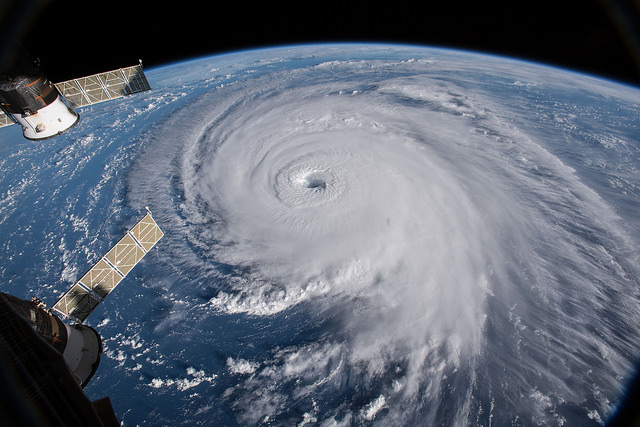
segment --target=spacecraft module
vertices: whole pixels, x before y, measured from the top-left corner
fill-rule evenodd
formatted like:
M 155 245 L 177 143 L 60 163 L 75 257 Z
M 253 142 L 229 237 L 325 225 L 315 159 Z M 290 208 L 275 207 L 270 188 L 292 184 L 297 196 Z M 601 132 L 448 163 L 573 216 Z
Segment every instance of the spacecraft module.
M 31 58 L 24 52 L 7 71 L 0 74 L 0 127 L 17 123 L 22 126 L 24 137 L 31 140 L 41 140 L 59 135 L 74 127 L 79 122 L 79 114 L 73 109 L 152 89 L 151 88 L 143 71 L 141 60 L 137 65 L 52 84 L 40 69 L 38 61 Z

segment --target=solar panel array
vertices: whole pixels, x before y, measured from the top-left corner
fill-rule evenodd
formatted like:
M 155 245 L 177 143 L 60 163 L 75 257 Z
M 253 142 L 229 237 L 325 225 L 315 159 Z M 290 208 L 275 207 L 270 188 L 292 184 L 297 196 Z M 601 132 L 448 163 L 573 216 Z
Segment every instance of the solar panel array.
M 82 323 L 89 315 L 139 262 L 164 234 L 148 212 L 142 219 L 128 231 L 122 239 L 117 243 L 55 303 L 52 309 L 61 314 Z
M 151 89 L 140 64 L 132 67 L 123 68 L 54 84 L 56 88 L 67 100 L 73 108 L 81 107 L 140 92 Z

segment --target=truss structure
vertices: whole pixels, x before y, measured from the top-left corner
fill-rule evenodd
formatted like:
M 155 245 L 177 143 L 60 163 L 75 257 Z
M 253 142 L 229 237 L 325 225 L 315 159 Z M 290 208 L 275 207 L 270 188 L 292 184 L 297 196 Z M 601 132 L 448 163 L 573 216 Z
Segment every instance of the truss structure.
M 55 303 L 52 309 L 58 313 L 77 322 L 82 323 L 91 313 L 140 261 L 146 254 L 164 235 L 152 217 L 150 211 L 137 223 L 86 273 Z

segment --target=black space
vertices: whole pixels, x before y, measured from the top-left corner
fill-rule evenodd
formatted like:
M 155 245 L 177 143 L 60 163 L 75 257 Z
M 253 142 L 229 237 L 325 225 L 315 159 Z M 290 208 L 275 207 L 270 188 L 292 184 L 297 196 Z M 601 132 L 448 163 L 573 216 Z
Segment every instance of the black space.
M 120 3 L 50 0 L 4 0 L 8 6 L 0 7 L 0 35 L 6 40 L 21 40 L 31 54 L 40 58 L 43 70 L 53 82 L 135 64 L 139 58 L 149 67 L 200 56 L 267 46 L 339 41 L 401 43 L 456 48 L 510 56 L 563 67 L 640 86 L 640 4 L 634 0 L 605 0 L 473 1 L 367 2 L 298 2 L 294 4 L 267 2 L 211 2 L 180 0 L 171 3 L 134 1 Z M 12 37 L 5 36 L 13 30 Z

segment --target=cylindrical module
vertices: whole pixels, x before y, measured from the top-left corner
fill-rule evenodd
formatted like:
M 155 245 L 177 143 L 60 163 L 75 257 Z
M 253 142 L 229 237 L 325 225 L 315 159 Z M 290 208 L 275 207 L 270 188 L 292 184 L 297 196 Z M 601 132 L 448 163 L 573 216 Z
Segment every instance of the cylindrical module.
M 38 140 L 49 138 L 60 134 L 73 127 L 79 121 L 79 115 L 67 105 L 55 86 L 49 81 L 39 68 L 37 62 L 33 61 L 25 54 L 19 58 L 11 68 L 0 76 L 0 108 L 23 127 L 23 134 L 27 139 Z
M 62 355 L 69 369 L 78 383 L 83 387 L 87 384 L 94 374 L 98 367 L 102 350 L 101 336 L 92 328 L 83 324 L 69 325 L 63 323 L 67 330 L 68 341 Z
M 101 336 L 92 328 L 83 324 L 69 325 L 63 322 L 56 316 L 48 312 L 36 303 L 18 298 L 7 294 L 3 294 L 14 311 L 27 320 L 34 330 L 62 356 L 70 372 L 81 387 L 85 386 L 90 380 L 98 368 L 102 351 Z

